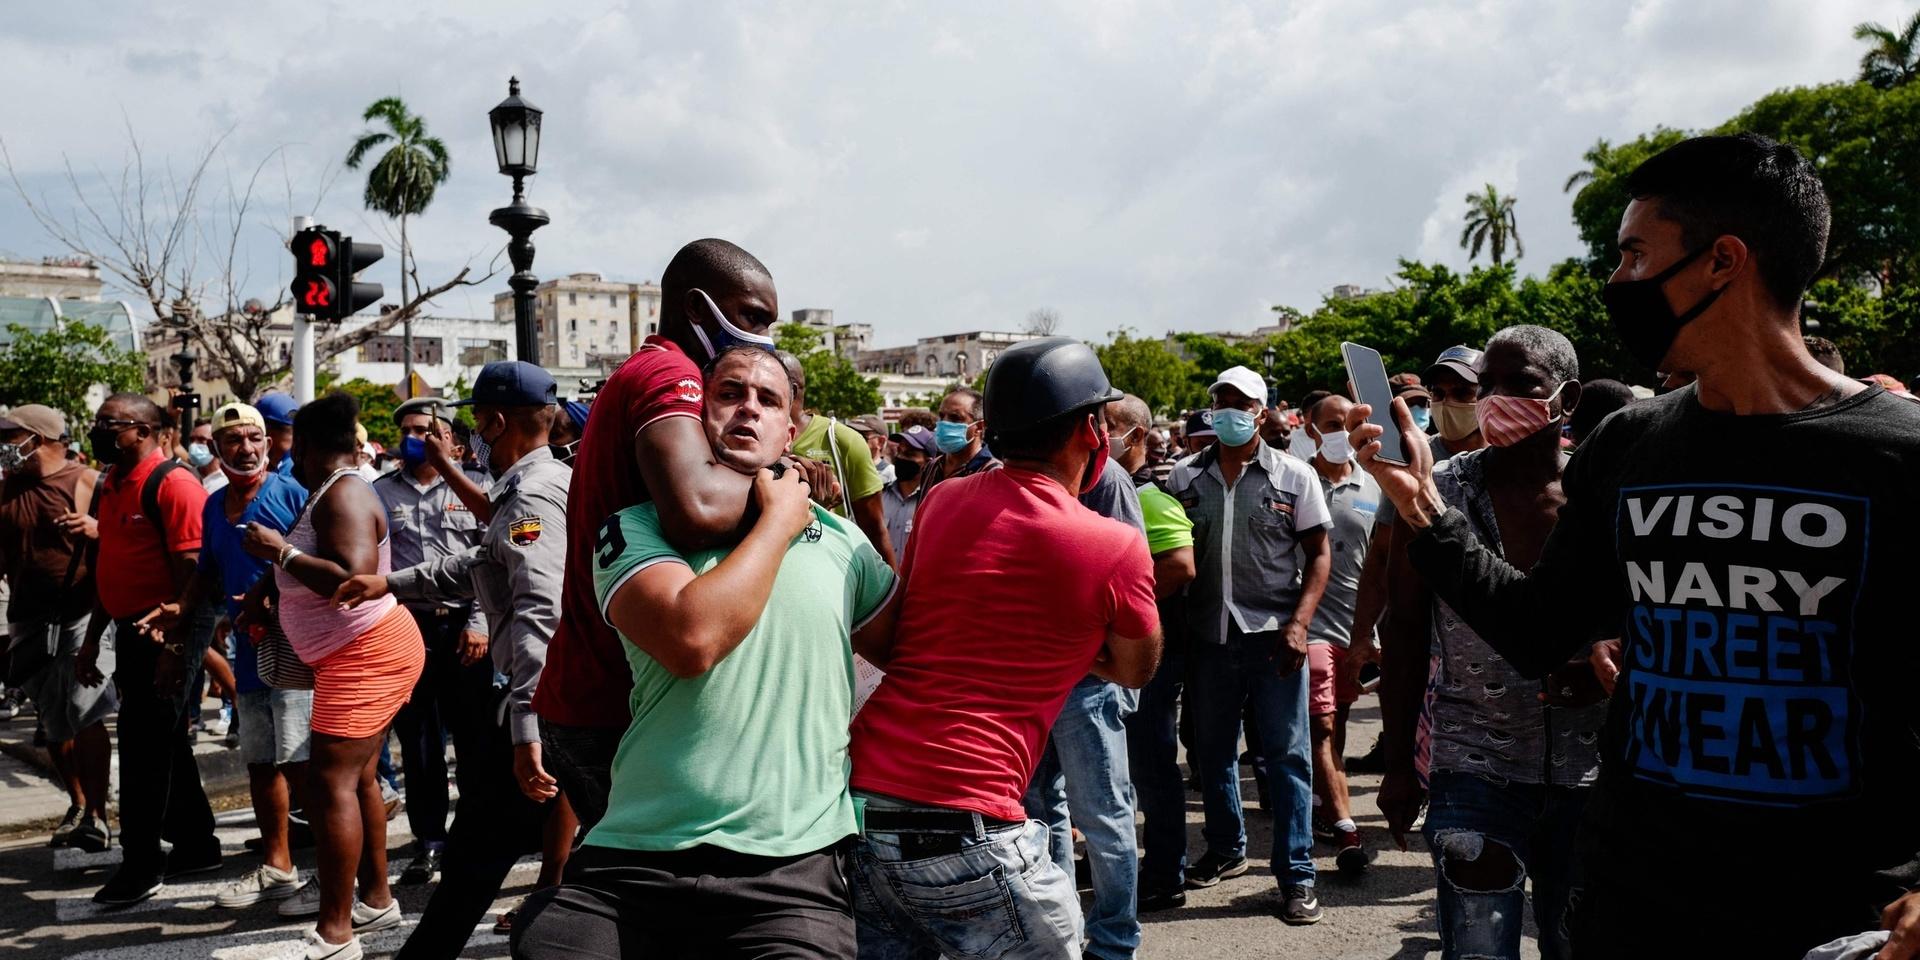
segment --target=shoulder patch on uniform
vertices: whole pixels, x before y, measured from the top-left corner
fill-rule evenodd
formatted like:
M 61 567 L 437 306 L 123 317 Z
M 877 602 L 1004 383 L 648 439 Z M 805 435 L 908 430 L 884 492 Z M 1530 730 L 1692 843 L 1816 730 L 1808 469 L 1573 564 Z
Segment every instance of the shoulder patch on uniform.
M 681 399 L 694 403 L 700 403 L 703 399 L 703 387 L 699 380 L 691 378 L 686 378 L 679 381 L 675 386 L 675 393 Z
M 510 541 L 516 546 L 528 546 L 534 543 L 540 538 L 543 529 L 542 522 L 539 517 L 526 517 L 513 521 L 510 525 L 508 530 Z

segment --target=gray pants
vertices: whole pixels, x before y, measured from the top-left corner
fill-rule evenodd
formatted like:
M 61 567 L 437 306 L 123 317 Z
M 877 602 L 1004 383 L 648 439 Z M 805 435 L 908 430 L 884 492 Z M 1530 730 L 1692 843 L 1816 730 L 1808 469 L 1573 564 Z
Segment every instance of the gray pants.
M 119 705 L 112 683 L 105 681 L 91 687 L 80 685 L 75 676 L 76 654 L 83 642 L 89 619 L 84 616 L 63 624 L 56 621 L 16 623 L 10 625 L 13 657 L 27 656 L 32 645 L 44 645 L 44 653 L 52 656 L 46 665 L 24 681 L 21 688 L 34 703 L 50 742 L 72 741 L 82 731 L 112 715 Z M 110 625 L 101 645 L 96 665 L 103 676 L 111 677 L 116 664 Z

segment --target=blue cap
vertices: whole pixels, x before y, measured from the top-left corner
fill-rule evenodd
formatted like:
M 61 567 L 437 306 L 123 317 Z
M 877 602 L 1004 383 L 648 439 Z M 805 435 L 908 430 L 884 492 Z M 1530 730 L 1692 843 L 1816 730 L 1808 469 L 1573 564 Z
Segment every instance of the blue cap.
M 253 405 L 269 425 L 291 426 L 299 404 L 288 394 L 276 391 L 262 394 Z
M 933 432 L 917 423 L 889 435 L 889 441 L 906 446 L 910 446 L 931 456 L 938 453 Z
M 523 361 L 498 361 L 486 365 L 480 373 L 470 396 L 448 405 L 456 407 L 475 405 L 502 406 L 541 406 L 555 404 L 557 400 L 557 387 L 554 378 L 542 367 Z
M 566 414 L 572 422 L 576 433 L 584 433 L 590 410 L 588 403 L 575 400 L 564 403 L 564 409 Z

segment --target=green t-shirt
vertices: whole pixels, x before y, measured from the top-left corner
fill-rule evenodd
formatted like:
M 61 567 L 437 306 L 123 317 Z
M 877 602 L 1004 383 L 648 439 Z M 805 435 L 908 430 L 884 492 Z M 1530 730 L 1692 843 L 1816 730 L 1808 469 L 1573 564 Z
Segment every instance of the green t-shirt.
M 1169 550 L 1193 546 L 1192 524 L 1178 500 L 1155 485 L 1151 483 L 1138 487 L 1149 552 L 1156 555 Z
M 885 484 L 873 462 L 865 437 L 849 426 L 821 415 L 813 415 L 807 426 L 794 440 L 791 451 L 798 456 L 832 464 L 850 500 L 858 501 L 879 493 Z M 845 516 L 844 504 L 836 503 L 832 510 L 837 514 Z M 831 445 L 829 441 L 829 426 L 833 427 Z M 835 444 L 839 455 L 835 457 Z
M 707 844 L 755 856 L 792 856 L 818 851 L 856 832 L 855 810 L 849 791 L 849 736 L 854 678 L 850 633 L 881 609 L 894 589 L 894 575 L 856 526 L 815 506 L 815 523 L 792 542 L 777 575 L 766 610 L 742 643 L 707 673 L 693 679 L 678 679 L 633 643 L 622 643 L 632 674 L 631 721 L 614 758 L 609 809 L 587 840 L 595 846 L 666 852 Z M 595 596 L 604 617 L 611 598 L 631 576 L 658 562 L 682 563 L 701 575 L 725 559 L 731 547 L 683 555 L 665 542 L 654 505 L 647 503 L 622 510 L 601 526 L 595 559 Z

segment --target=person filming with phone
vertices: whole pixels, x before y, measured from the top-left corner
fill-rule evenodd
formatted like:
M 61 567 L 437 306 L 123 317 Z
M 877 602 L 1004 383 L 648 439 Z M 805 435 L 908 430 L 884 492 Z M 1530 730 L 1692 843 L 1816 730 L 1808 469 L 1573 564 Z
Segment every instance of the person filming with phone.
M 1598 637 L 1623 636 L 1619 675 L 1600 745 L 1600 775 L 1585 808 L 1567 926 L 1574 957 L 1664 956 L 1799 957 L 1815 946 L 1882 928 L 1890 934 L 1875 960 L 1913 960 L 1920 952 L 1920 709 L 1911 691 L 1920 656 L 1912 637 L 1908 547 L 1920 534 L 1920 407 L 1831 371 L 1807 354 L 1799 307 L 1824 258 L 1831 211 L 1813 165 L 1793 148 L 1753 134 L 1689 138 L 1648 159 L 1625 179 L 1627 204 L 1618 235 L 1621 262 L 1600 294 L 1621 341 L 1644 368 L 1692 374 L 1693 384 L 1619 411 L 1591 434 L 1566 465 L 1557 522 L 1525 574 L 1477 532 L 1468 499 L 1437 483 L 1426 446 L 1408 443 L 1406 466 L 1380 459 L 1382 429 L 1361 404 L 1347 420 L 1360 456 L 1411 531 L 1406 559 L 1439 598 L 1525 678 L 1545 677 Z M 1403 402 L 1392 403 L 1395 427 L 1414 429 Z

